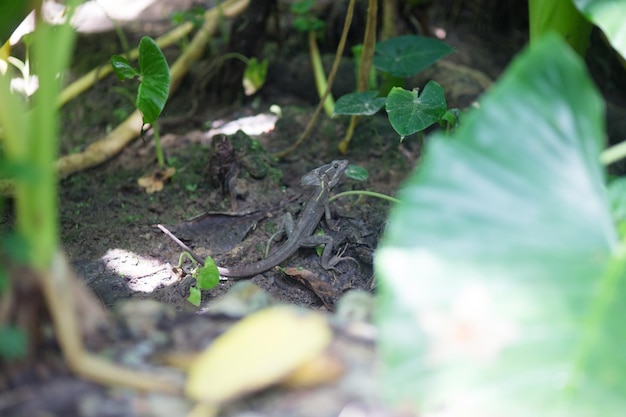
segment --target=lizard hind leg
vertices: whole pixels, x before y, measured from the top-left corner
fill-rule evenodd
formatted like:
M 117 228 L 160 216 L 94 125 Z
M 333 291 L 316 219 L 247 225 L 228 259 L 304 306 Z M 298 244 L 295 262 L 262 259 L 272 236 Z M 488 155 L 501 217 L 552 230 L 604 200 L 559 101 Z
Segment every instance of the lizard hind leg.
M 348 246 L 347 242 L 340 251 L 339 251 L 328 260 L 328 264 L 329 268 L 327 269 L 331 269 L 336 270 L 335 265 L 336 265 L 341 262 L 346 261 L 353 261 L 357 266 L 357 268 L 360 268 L 360 265 L 358 261 L 352 257 L 347 256 L 343 256 L 348 247 Z

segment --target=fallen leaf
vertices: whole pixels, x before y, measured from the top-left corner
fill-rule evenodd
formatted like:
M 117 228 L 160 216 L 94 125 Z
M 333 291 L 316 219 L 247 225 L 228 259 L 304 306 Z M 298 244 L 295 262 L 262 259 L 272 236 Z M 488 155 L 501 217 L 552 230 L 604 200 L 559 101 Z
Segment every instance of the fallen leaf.
M 291 373 L 287 377 L 281 384 L 285 388 L 304 388 L 333 382 L 339 379 L 343 374 L 345 370 L 345 365 L 340 359 L 326 352 L 305 363 L 304 363 Z
M 158 168 L 150 174 L 142 177 L 138 179 L 138 185 L 146 190 L 147 193 L 150 194 L 160 191 L 164 188 L 165 183 L 169 181 L 176 171 L 175 167 L 168 167 L 164 169 Z
M 197 358 L 189 371 L 186 392 L 189 398 L 208 404 L 218 405 L 278 383 L 300 366 L 319 356 L 329 344 L 332 338 L 332 331 L 323 315 L 289 306 L 275 306 L 260 311 L 241 320 L 220 336 L 204 351 Z
M 300 268 L 290 267 L 283 270 L 284 273 L 304 285 L 316 294 L 330 311 L 334 311 L 336 302 L 343 292 L 345 286 L 341 284 L 333 277 L 329 275 L 325 275 L 314 273 L 308 269 Z

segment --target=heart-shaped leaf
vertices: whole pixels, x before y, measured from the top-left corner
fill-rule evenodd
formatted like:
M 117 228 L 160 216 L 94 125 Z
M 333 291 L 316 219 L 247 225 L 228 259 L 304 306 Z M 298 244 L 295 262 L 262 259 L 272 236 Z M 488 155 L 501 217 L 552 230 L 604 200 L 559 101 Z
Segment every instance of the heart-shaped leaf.
M 137 108 L 141 111 L 144 123 L 154 123 L 163 109 L 168 98 L 170 85 L 170 74 L 167 62 L 162 52 L 153 39 L 149 37 L 142 37 L 139 47 L 139 66 L 142 79 L 138 91 L 136 103 Z
M 415 90 L 409 91 L 399 87 L 393 87 L 387 98 L 386 105 L 386 109 L 391 125 L 402 138 L 422 130 L 439 121 L 446 111 L 447 107 L 443 89 L 436 81 L 431 81 L 426 84 L 421 95 Z
M 199 307 L 201 303 L 201 291 L 197 288 L 192 286 L 192 287 L 188 288 L 190 293 L 187 299 L 188 302 L 197 307 Z
M 110 60 L 113 70 L 119 80 L 124 80 L 135 77 L 140 75 L 138 71 L 133 67 L 125 57 L 118 55 L 113 55 Z
M 381 308 L 379 319 L 388 397 L 394 401 L 413 404 L 419 415 L 434 415 L 444 410 L 449 416 L 572 417 L 621 417 L 626 409 L 626 333 L 623 329 L 623 318 L 626 313 L 626 261 L 610 255 L 618 244 L 598 159 L 604 138 L 602 101 L 586 73 L 583 62 L 557 36 L 547 36 L 522 54 L 481 102 L 481 108 L 468 115 L 452 137 L 440 135 L 431 138 L 419 170 L 409 179 L 400 196 L 403 201 L 391 214 L 386 236 L 376 257 L 376 270 L 381 279 Z
M 204 266 L 199 268 L 194 275 L 196 279 L 197 283 L 196 285 L 198 289 L 205 290 L 211 289 L 218 285 L 220 276 L 215 262 L 211 257 L 207 257 L 205 260 Z
M 396 77 L 409 77 L 427 68 L 440 59 L 453 52 L 455 50 L 443 42 L 433 38 L 411 35 L 404 35 L 381 42 L 376 45 L 375 54 L 373 61 L 375 67 Z
M 379 97 L 377 91 L 369 91 L 365 92 L 358 92 L 346 94 L 338 99 L 333 110 L 335 115 L 355 115 L 370 116 L 376 113 L 385 105 L 386 99 L 385 97 Z

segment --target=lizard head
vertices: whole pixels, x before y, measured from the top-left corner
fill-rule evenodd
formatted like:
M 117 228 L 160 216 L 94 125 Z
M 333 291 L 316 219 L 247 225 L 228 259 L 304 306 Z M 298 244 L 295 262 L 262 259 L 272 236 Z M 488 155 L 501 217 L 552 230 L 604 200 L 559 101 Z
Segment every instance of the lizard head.
M 301 186 L 326 186 L 332 189 L 338 183 L 348 166 L 348 160 L 335 160 L 330 163 L 317 168 L 306 174 L 301 178 Z

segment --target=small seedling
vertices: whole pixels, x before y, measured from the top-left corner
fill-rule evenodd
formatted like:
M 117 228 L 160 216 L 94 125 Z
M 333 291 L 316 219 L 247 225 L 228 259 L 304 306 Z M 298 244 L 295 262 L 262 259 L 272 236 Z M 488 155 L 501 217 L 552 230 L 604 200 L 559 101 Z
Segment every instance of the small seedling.
M 264 84 L 267 76 L 268 60 L 266 59 L 259 61 L 253 57 L 246 61 L 246 67 L 242 82 L 244 88 L 244 92 L 246 96 L 254 95 Z
M 162 52 L 154 40 L 149 37 L 144 37 L 140 40 L 139 49 L 139 69 L 134 68 L 125 57 L 118 55 L 111 56 L 111 65 L 118 78 L 123 81 L 130 78 L 139 77 L 140 82 L 135 104 L 143 116 L 143 123 L 152 125 L 154 130 L 155 147 L 159 166 L 163 167 L 166 163 L 160 143 L 158 127 L 155 123 L 162 111 L 168 98 L 170 86 L 170 73 L 168 64 Z
M 201 299 L 201 290 L 207 290 L 213 288 L 219 284 L 219 273 L 214 260 L 210 257 L 206 258 L 203 266 L 199 266 L 199 263 L 193 258 L 189 252 L 185 251 L 180 254 L 179 261 L 177 268 L 181 268 L 185 257 L 197 266 L 196 270 L 192 273 L 192 277 L 196 280 L 196 287 L 190 287 L 190 294 L 187 300 L 192 304 L 197 307 L 200 305 Z

